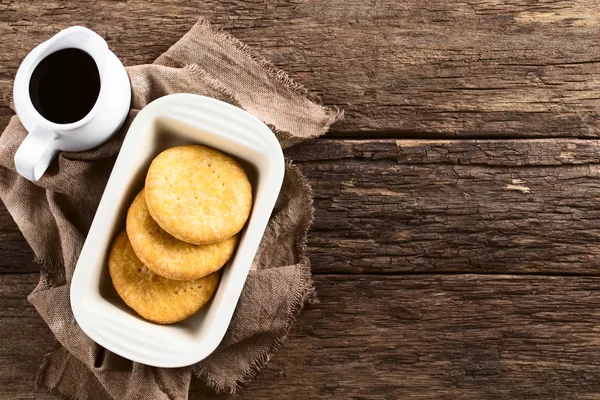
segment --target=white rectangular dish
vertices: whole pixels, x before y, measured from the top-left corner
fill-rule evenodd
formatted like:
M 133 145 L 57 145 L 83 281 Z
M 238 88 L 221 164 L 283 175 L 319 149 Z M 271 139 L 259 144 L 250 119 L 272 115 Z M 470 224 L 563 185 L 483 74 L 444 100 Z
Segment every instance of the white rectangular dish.
M 72 280 L 70 296 L 74 316 L 82 330 L 93 340 L 105 348 L 130 360 L 158 367 L 180 367 L 190 365 L 204 359 L 215 350 L 227 330 L 258 247 L 279 193 L 283 179 L 285 166 L 281 147 L 271 130 L 254 116 L 234 106 L 211 98 L 188 94 L 177 94 L 163 97 L 149 104 L 136 117 L 129 129 L 109 179 L 81 253 Z M 124 229 L 127 209 L 134 197 L 143 186 L 146 173 L 152 159 L 167 147 L 190 143 L 206 145 L 231 155 L 243 165 L 253 186 L 253 208 L 234 255 L 223 268 L 219 286 L 211 301 L 198 313 L 184 321 L 171 325 L 158 325 L 142 319 L 119 298 L 111 283 L 107 262 L 110 247 L 117 233 Z

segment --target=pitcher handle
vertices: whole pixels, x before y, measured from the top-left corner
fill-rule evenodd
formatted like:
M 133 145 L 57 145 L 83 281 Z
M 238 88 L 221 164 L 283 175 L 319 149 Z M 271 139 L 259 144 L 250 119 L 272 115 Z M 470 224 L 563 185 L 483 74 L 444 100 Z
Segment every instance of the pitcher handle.
M 15 166 L 17 171 L 20 175 L 33 182 L 38 181 L 46 170 L 58 151 L 56 147 L 56 141 L 58 134 L 39 125 L 36 125 L 25 138 L 17 150 L 14 157 Z

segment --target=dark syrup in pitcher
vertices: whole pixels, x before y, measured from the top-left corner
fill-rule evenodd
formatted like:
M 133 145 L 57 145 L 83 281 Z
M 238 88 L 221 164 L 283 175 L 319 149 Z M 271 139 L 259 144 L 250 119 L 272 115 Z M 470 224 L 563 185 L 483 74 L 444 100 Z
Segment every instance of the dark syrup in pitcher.
M 86 116 L 96 103 L 100 90 L 100 75 L 94 59 L 85 51 L 75 48 L 66 48 L 50 54 L 37 65 L 31 77 L 29 84 L 30 97 L 34 107 L 43 117 L 52 122 L 62 124 L 77 122 Z

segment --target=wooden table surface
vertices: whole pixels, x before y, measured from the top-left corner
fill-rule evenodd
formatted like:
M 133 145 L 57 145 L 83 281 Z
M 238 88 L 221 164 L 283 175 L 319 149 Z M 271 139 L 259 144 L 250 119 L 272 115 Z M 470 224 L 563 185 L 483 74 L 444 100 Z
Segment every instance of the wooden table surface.
M 307 308 L 293 328 L 289 339 L 263 373 L 240 393 L 239 399 L 446 399 L 521 398 L 596 399 L 600 397 L 600 83 L 600 13 L 597 0 L 534 1 L 530 0 L 322 0 L 68 1 L 1 1 L 0 6 L 0 89 L 8 90 L 20 61 L 32 47 L 68 25 L 83 24 L 99 32 L 127 66 L 150 62 L 182 36 L 201 14 L 255 48 L 329 103 L 346 109 L 346 118 L 325 137 L 290 149 L 286 154 L 296 160 L 313 184 L 317 217 L 308 238 L 319 303 Z M 32 387 L 42 357 L 54 344 L 53 336 L 25 298 L 38 281 L 38 266 L 33 263 L 33 254 L 3 206 L 0 210 L 0 399 L 50 399 Z M 0 129 L 12 114 L 4 101 L 0 105 Z

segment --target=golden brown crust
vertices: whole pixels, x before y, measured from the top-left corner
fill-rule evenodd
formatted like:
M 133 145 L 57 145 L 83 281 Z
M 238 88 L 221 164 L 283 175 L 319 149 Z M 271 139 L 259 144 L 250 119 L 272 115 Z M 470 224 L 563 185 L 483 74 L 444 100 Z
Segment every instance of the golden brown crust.
M 196 145 L 186 145 L 171 148 L 158 155 L 151 164 L 146 179 L 146 203 L 150 214 L 160 227 L 176 238 L 189 243 L 200 244 L 209 244 L 225 240 L 241 230 L 249 216 L 252 204 L 252 188 L 247 176 L 240 164 L 228 156 L 216 150 Z
M 150 215 L 145 200 L 145 194 L 143 189 L 135 198 L 128 211 L 126 227 L 131 246 L 144 265 L 157 274 L 166 278 L 178 280 L 191 280 L 200 278 L 218 270 L 232 257 L 237 241 L 237 234 L 221 242 L 205 245 L 197 245 L 181 241 L 170 235 L 159 226 Z
M 147 268 L 135 254 L 125 231 L 121 231 L 113 242 L 109 256 L 109 272 L 116 291 L 126 304 L 147 320 L 161 324 L 169 324 L 184 320 L 202 308 L 210 299 L 216 290 L 219 280 L 219 273 L 217 272 L 196 280 L 186 281 L 171 280 L 157 275 Z

